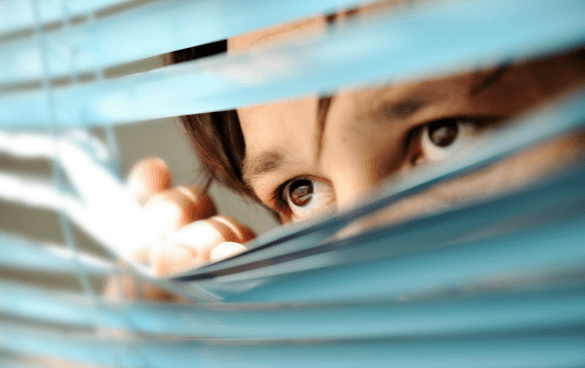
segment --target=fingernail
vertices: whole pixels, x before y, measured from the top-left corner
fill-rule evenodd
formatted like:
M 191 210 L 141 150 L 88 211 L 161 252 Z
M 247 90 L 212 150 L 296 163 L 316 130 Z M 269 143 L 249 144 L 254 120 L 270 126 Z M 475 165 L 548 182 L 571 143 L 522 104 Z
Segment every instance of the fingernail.
M 247 249 L 241 244 L 233 242 L 223 242 L 213 248 L 210 253 L 209 256 L 210 261 L 218 261 L 235 255 L 241 253 Z

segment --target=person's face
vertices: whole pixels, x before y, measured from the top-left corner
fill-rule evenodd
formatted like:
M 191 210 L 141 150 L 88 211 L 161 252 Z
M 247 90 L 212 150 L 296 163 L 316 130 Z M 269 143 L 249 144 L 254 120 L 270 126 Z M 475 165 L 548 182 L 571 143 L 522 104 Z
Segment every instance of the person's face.
M 583 71 L 566 56 L 553 59 L 509 67 L 502 70 L 480 70 L 470 73 L 378 88 L 338 92 L 329 100 L 313 96 L 297 100 L 237 109 L 246 145 L 244 178 L 263 202 L 278 213 L 284 222 L 301 220 L 329 209 L 342 207 L 383 180 L 393 175 L 404 175 L 415 168 L 433 164 L 448 158 L 458 149 L 472 146 L 499 126 L 508 117 L 536 105 L 559 91 L 583 80 Z M 491 194 L 518 185 L 547 173 L 583 152 L 582 138 L 578 137 L 548 144 L 517 156 L 483 172 L 442 186 L 399 204 L 384 214 L 384 220 L 396 221 L 424 211 L 432 211 L 455 202 Z M 262 44 L 281 41 L 291 37 L 323 31 L 328 23 L 324 17 L 237 37 L 228 41 L 228 52 L 251 48 Z

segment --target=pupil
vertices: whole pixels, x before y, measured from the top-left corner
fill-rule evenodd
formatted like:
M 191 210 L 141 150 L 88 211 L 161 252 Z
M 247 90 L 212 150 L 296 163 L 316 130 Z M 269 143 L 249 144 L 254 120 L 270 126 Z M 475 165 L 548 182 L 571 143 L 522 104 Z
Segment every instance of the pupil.
M 437 146 L 442 147 L 450 146 L 454 141 L 457 137 L 458 133 L 458 125 L 457 121 L 451 120 L 444 120 L 431 123 L 428 128 L 429 137 L 431 142 Z
M 291 184 L 289 191 L 289 196 L 291 201 L 297 206 L 303 206 L 307 204 L 312 198 L 313 190 L 313 186 L 311 180 L 298 180 Z

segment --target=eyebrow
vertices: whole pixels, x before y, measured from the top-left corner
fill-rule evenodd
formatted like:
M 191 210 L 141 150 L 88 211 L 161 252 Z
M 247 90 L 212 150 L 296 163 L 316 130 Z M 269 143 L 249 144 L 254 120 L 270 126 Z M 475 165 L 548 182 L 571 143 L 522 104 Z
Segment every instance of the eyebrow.
M 250 185 L 255 178 L 262 175 L 279 170 L 283 165 L 286 156 L 282 152 L 275 150 L 264 152 L 256 156 L 248 157 L 244 158 L 243 173 L 243 181 Z
M 264 152 L 254 157 L 246 157 L 244 161 L 243 170 L 243 178 L 246 183 L 250 184 L 256 177 L 270 173 L 279 170 L 285 162 L 286 157 L 282 152 L 275 150 Z M 407 98 L 397 103 L 383 106 L 385 116 L 401 119 L 405 119 L 414 114 L 425 106 L 430 102 L 417 98 Z M 322 150 L 324 134 L 327 117 L 334 96 L 319 97 L 317 111 L 317 129 L 316 140 L 317 148 L 316 157 L 319 161 Z M 470 94 L 474 95 L 488 88 L 499 80 L 507 71 L 511 69 L 511 65 L 507 64 L 499 67 L 490 73 L 477 84 L 470 89 Z
M 276 150 L 270 150 L 262 153 L 256 156 L 247 157 L 244 159 L 243 170 L 242 169 L 244 182 L 250 184 L 259 176 L 264 175 L 279 170 L 286 160 L 286 156 L 283 152 Z M 317 112 L 317 132 L 316 136 L 317 146 L 317 159 L 319 159 L 323 143 L 323 136 L 327 115 L 334 96 L 328 96 L 319 98 Z
M 438 92 L 434 90 L 428 91 L 416 90 L 397 101 L 389 101 L 386 94 L 391 87 L 387 87 L 378 91 L 362 102 L 363 107 L 358 109 L 355 115 L 356 120 L 369 120 L 377 124 L 384 124 L 390 120 L 405 120 L 435 101 L 445 98 L 446 94 L 442 92 Z
M 470 96 L 474 96 L 487 88 L 488 88 L 498 81 L 505 73 L 511 69 L 511 64 L 501 64 L 494 70 L 490 73 L 484 78 L 483 78 L 481 82 L 476 85 L 471 87 L 470 92 Z
M 405 119 L 413 115 L 424 107 L 430 102 L 419 98 L 408 98 L 394 104 L 383 104 L 383 110 L 384 114 L 387 118 L 398 119 Z

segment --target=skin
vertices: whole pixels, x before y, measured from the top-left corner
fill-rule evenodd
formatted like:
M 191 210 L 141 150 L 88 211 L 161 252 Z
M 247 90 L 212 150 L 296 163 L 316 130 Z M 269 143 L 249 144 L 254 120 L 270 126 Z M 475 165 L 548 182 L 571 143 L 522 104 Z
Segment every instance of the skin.
M 240 108 L 238 112 L 246 145 L 245 179 L 263 203 L 277 212 L 284 223 L 308 219 L 328 211 L 349 205 L 386 179 L 410 173 L 449 158 L 451 153 L 429 144 L 427 128 L 429 123 L 444 119 L 458 119 L 459 133 L 454 144 L 469 148 L 498 129 L 505 129 L 501 122 L 581 83 L 585 74 L 584 68 L 567 55 L 524 64 L 512 65 L 500 74 L 488 69 L 423 81 L 411 81 L 377 88 L 337 92 L 332 99 L 321 130 L 318 118 L 319 96 L 265 105 Z M 145 204 L 144 209 L 159 227 L 151 243 L 137 246 L 134 258 L 152 266 L 157 274 L 164 276 L 244 251 L 243 244 L 255 236 L 249 228 L 228 217 L 216 215 L 212 200 L 199 189 L 193 187 L 171 188 L 171 172 L 159 159 L 149 158 L 138 163 L 129 175 L 129 191 Z M 559 139 L 529 150 L 476 174 L 440 186 L 397 204 L 382 213 L 355 226 L 352 231 L 403 220 L 420 214 L 439 210 L 455 203 L 479 199 L 516 188 L 555 172 L 582 158 L 584 142 L 583 134 Z M 283 42 L 296 37 L 311 36 L 324 31 L 328 24 L 326 17 L 318 17 L 306 21 L 260 31 L 228 40 L 228 52 L 233 53 Z M 308 180 L 313 186 L 313 195 L 307 205 L 295 206 L 286 197 L 287 186 L 298 180 Z M 337 15 L 336 26 L 343 26 L 349 17 L 364 16 L 381 11 L 388 4 Z M 111 296 L 125 293 L 119 288 Z

